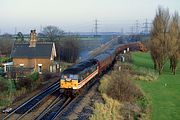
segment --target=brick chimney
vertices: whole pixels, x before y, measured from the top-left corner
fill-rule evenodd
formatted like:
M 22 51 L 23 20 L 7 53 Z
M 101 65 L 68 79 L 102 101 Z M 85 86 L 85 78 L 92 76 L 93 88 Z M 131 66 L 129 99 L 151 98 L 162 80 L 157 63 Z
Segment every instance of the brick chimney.
M 36 39 L 36 30 L 31 30 L 30 37 L 30 43 L 29 47 L 36 47 L 37 40 Z

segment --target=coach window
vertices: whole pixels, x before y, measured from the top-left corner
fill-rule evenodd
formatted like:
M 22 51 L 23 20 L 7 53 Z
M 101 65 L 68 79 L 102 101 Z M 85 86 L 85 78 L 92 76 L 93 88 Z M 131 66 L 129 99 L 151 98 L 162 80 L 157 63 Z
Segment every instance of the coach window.
M 42 74 L 42 64 L 38 64 L 38 70 L 39 74 Z

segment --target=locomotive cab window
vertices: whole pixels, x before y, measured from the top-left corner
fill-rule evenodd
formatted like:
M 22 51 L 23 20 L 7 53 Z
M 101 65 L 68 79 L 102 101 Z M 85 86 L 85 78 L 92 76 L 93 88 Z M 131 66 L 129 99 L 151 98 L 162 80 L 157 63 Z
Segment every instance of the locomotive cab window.
M 78 79 L 78 75 L 76 75 L 70 74 L 69 78 L 73 80 L 77 80 Z
M 78 75 L 75 75 L 71 74 L 69 75 L 63 75 L 62 74 L 61 79 L 70 80 L 77 80 L 78 79 Z

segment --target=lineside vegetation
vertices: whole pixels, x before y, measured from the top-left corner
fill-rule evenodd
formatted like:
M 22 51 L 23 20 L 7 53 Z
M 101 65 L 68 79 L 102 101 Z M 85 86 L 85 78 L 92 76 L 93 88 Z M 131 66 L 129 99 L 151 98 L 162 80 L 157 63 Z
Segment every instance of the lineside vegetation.
M 39 87 L 41 84 L 39 77 L 39 73 L 35 71 L 32 74 L 17 81 L 16 80 L 8 79 L 1 77 L 0 78 L 0 87 L 1 85 L 0 89 L 1 93 L 0 94 L 0 109 L 4 109 L 5 107 L 9 106 L 15 101 L 22 99 L 23 95 L 25 95 L 29 92 L 31 92 Z
M 140 79 L 141 80 L 151 81 L 156 79 L 157 76 L 153 76 L 155 75 L 154 71 L 152 71 L 152 75 L 150 71 L 147 75 L 145 72 L 137 71 L 139 72 L 136 71 L 138 67 L 136 67 L 128 63 L 125 63 L 117 62 L 110 73 L 104 76 L 100 82 L 99 90 L 102 95 L 103 98 L 105 103 L 95 103 L 94 113 L 91 118 L 91 120 L 95 120 L 114 119 L 149 119 L 149 104 L 148 100 L 141 90 L 136 86 L 133 80 L 138 79 L 139 80 L 139 76 L 144 76 L 145 79 Z

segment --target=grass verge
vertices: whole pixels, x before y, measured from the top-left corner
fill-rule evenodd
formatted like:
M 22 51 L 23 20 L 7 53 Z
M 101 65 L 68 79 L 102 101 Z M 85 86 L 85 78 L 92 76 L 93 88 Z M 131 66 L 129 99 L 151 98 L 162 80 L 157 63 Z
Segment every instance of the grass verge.
M 143 81 L 136 81 L 136 82 L 141 88 L 149 99 L 151 104 L 151 114 L 150 118 L 153 120 L 180 120 L 180 65 L 178 65 L 177 70 L 177 74 L 175 75 L 172 74 L 169 68 L 169 64 L 167 63 L 164 68 L 162 75 L 160 75 L 156 81 L 149 82 Z M 152 70 L 153 72 L 153 63 L 152 61 L 149 53 L 144 53 L 136 52 L 132 54 L 133 56 L 133 64 L 138 67 L 141 68 L 141 67 Z

